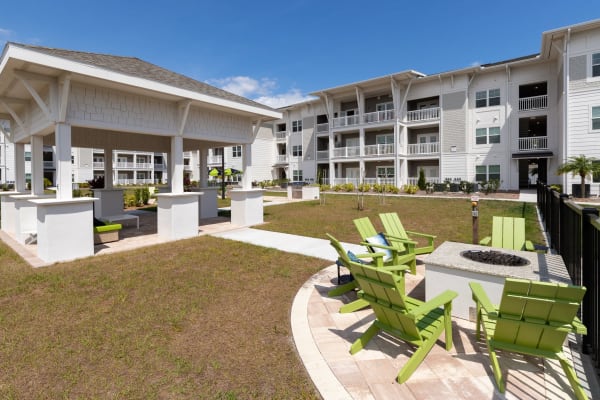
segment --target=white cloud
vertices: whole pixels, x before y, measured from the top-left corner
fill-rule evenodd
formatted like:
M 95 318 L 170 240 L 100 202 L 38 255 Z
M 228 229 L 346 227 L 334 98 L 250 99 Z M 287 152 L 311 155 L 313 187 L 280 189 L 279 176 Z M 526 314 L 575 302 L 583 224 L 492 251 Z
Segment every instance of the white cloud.
M 282 107 L 312 99 L 312 97 L 303 95 L 298 89 L 291 89 L 283 93 L 276 93 L 278 86 L 276 80 L 268 78 L 257 79 L 246 76 L 237 76 L 220 79 L 209 80 L 208 83 L 219 87 L 225 90 L 251 99 L 274 108 Z

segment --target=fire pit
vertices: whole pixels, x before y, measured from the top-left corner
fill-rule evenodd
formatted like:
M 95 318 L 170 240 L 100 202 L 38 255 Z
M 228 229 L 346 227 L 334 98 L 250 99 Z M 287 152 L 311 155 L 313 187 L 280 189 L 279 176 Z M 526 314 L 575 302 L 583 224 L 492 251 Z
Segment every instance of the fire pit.
M 475 250 L 468 250 L 460 253 L 461 256 L 474 261 L 487 264 L 518 267 L 521 266 L 525 266 L 529 264 L 529 261 L 524 258 L 517 255 L 505 253 L 500 251 L 492 250 L 487 251 Z
M 532 252 L 497 249 L 471 244 L 451 242 L 444 242 L 425 258 L 425 296 L 427 301 L 449 288 L 459 293 L 458 297 L 453 300 L 452 307 L 452 316 L 460 318 L 474 320 L 475 306 L 468 283 L 474 281 L 480 282 L 493 303 L 497 304 L 500 300 L 505 278 L 509 277 L 527 279 L 539 281 L 550 281 L 570 283 L 569 277 L 561 257 L 557 255 Z

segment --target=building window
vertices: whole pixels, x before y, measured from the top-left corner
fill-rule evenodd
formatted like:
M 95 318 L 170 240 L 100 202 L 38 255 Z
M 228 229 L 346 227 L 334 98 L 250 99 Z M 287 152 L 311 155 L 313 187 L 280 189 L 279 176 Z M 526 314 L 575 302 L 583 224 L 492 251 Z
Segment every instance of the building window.
M 500 127 L 491 127 L 487 128 L 476 128 L 476 136 L 475 141 L 477 145 L 491 144 L 500 143 Z
M 298 181 L 303 181 L 303 174 L 302 170 L 293 170 L 293 181 L 300 182 Z
M 294 120 L 296 121 L 292 121 L 292 132 L 302 132 L 302 120 Z
M 496 180 L 500 181 L 500 165 L 490 165 L 488 166 L 484 165 L 476 166 L 476 174 L 475 179 L 477 182 L 481 182 L 491 180 Z
M 596 77 L 600 76 L 600 53 L 594 53 L 596 54 L 592 54 L 592 77 Z
M 233 146 L 232 149 L 232 154 L 233 158 L 238 158 L 242 157 L 242 146 L 240 145 L 236 146 Z
M 475 104 L 476 108 L 480 108 L 484 107 L 500 105 L 500 89 L 492 89 L 486 90 L 476 92 L 476 102 Z
M 395 172 L 394 167 L 382 167 L 378 166 L 376 170 L 377 178 L 394 178 L 395 174 Z
M 30 151 L 26 151 L 24 155 L 25 161 L 31 161 L 31 153 Z
M 376 137 L 376 143 L 379 144 L 393 144 L 394 142 L 394 134 L 392 133 L 388 134 L 384 134 L 378 135 Z
M 592 130 L 600 130 L 600 106 L 594 106 L 596 107 L 592 107 L 592 108 L 591 115 L 592 113 L 591 120 Z
M 297 157 L 302 157 L 302 145 L 293 145 L 292 148 L 292 156 Z
M 592 182 L 595 183 L 599 183 L 600 181 L 600 170 L 597 170 L 597 171 L 593 173 L 592 178 Z M 600 164 L 600 161 L 593 161 L 593 163 L 596 167 L 597 166 Z

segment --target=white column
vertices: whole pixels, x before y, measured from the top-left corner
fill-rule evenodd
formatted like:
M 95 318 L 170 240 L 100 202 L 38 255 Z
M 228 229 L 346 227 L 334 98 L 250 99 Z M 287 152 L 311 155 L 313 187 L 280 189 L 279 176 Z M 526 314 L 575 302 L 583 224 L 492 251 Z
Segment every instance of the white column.
M 105 181 L 104 189 L 113 189 L 113 151 L 112 147 L 105 147 L 104 150 L 104 183 Z
M 44 193 L 43 159 L 43 136 L 31 136 L 31 194 L 36 195 L 43 195 Z
M 199 162 L 200 166 L 199 177 L 199 187 L 208 187 L 208 179 L 209 175 L 208 166 L 208 147 L 202 147 L 199 151 Z
M 180 136 L 173 136 L 171 139 L 171 147 L 169 167 L 169 178 L 171 185 L 171 192 L 175 194 L 180 193 L 184 193 L 183 180 L 184 175 L 183 150 L 183 138 Z
M 25 144 L 21 143 L 15 143 L 14 147 L 15 149 L 15 191 L 23 193 L 25 190 Z
M 251 150 L 251 143 L 242 145 L 242 158 L 243 166 L 242 189 L 248 190 L 252 189 L 252 177 L 251 168 L 252 170 L 251 161 L 252 157 Z
M 71 126 L 63 123 L 57 123 L 55 129 L 55 141 L 57 160 L 57 194 L 56 198 L 63 200 L 72 199 L 72 175 L 71 152 Z

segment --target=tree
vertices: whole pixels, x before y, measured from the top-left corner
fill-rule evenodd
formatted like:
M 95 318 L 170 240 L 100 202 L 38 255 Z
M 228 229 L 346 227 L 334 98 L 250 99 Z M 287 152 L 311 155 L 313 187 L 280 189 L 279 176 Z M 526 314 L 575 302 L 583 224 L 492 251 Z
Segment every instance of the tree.
M 587 157 L 583 155 L 569 157 L 567 161 L 558 167 L 557 174 L 560 175 L 567 173 L 572 173 L 573 176 L 581 176 L 581 196 L 585 198 L 585 178 L 589 175 L 600 172 L 600 161 L 592 157 Z
M 420 190 L 425 190 L 426 186 L 425 172 L 423 168 L 422 167 L 419 171 L 419 176 L 417 186 L 418 186 Z

